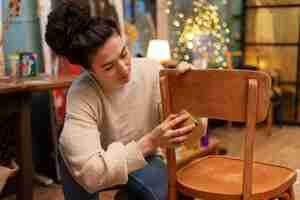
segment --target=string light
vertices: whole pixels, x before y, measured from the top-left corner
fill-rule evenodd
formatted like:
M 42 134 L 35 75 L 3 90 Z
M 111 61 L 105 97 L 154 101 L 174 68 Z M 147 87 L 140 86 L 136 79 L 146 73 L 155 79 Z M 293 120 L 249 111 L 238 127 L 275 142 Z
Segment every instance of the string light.
M 222 20 L 219 14 L 219 8 L 206 0 L 193 0 L 193 16 L 185 16 L 182 12 L 174 16 L 172 23 L 175 29 L 176 36 L 178 36 L 177 48 L 172 49 L 172 55 L 178 59 L 183 59 L 187 61 L 193 58 L 191 55 L 196 52 L 201 54 L 203 53 L 207 54 L 210 62 L 218 64 L 224 67 L 226 66 L 226 61 L 224 58 L 227 47 L 230 41 L 229 35 L 230 31 L 228 25 L 224 22 Z M 169 15 L 172 9 L 175 9 L 174 3 L 171 0 L 167 1 L 166 11 Z M 224 0 L 222 1 L 225 5 L 228 1 Z

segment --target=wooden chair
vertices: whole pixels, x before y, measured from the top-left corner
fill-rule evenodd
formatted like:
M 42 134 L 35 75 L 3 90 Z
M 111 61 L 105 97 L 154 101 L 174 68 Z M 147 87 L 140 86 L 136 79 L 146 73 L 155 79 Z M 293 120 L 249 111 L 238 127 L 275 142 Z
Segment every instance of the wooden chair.
M 173 70 L 162 70 L 160 76 L 163 111 L 163 116 L 165 117 L 172 113 L 185 109 L 193 115 L 196 116 L 240 122 L 246 122 L 248 131 L 245 136 L 244 155 L 244 160 L 232 157 L 212 155 L 196 159 L 190 162 L 176 171 L 176 162 L 174 148 L 167 148 L 167 155 L 169 182 L 168 200 L 176 200 L 178 192 L 188 196 L 201 198 L 205 200 L 215 200 L 219 199 L 228 200 L 268 200 L 276 198 L 289 199 L 294 200 L 293 184 L 296 180 L 296 173 L 294 170 L 281 166 L 253 161 L 253 153 L 256 123 L 261 122 L 266 118 L 270 99 L 269 94 L 271 83 L 269 76 L 262 72 L 257 71 L 237 70 L 192 70 L 183 75 L 178 74 Z
M 268 136 L 271 136 L 272 132 L 273 120 L 273 109 L 272 102 L 270 102 L 269 106 L 268 113 L 266 121 L 266 131 Z M 227 66 L 229 70 L 233 70 L 234 69 L 233 62 L 233 57 L 240 57 L 242 56 L 242 52 L 240 51 L 226 51 L 225 54 L 227 61 Z M 232 122 L 229 121 L 228 123 L 228 127 L 232 127 Z M 255 67 L 254 69 L 256 69 Z

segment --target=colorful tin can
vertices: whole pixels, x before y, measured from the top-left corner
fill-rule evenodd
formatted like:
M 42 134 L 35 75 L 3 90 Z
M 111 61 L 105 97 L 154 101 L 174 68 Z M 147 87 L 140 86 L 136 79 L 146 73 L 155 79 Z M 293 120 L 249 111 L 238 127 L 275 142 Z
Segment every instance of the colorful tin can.
M 37 55 L 36 53 L 28 52 L 23 52 L 25 53 L 20 53 L 20 62 L 21 76 L 24 77 L 33 77 L 37 76 Z

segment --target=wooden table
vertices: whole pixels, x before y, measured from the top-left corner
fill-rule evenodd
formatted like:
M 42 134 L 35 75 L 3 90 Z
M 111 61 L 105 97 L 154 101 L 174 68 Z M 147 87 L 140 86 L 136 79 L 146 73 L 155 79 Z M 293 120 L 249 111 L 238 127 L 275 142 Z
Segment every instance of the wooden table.
M 33 92 L 44 91 L 48 91 L 54 89 L 61 88 L 65 88 L 69 87 L 72 81 L 76 77 L 72 76 L 67 76 L 65 77 L 60 77 L 54 78 L 44 77 L 27 80 L 0 80 L 0 101 L 1 109 L 0 113 L 3 114 L 11 112 L 17 113 L 16 128 L 17 162 L 20 166 L 20 170 L 17 176 L 17 200 L 33 200 L 33 170 L 32 149 L 31 126 L 31 95 Z M 7 101 L 13 102 L 13 106 L 4 106 L 9 104 Z

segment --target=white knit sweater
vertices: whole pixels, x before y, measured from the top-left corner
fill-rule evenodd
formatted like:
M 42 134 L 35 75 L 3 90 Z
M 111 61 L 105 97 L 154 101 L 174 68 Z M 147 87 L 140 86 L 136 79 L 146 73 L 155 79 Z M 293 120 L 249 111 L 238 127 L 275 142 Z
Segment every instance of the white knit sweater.
M 83 73 L 78 80 L 74 81 L 68 92 L 67 98 L 66 115 L 63 130 L 59 141 L 60 143 L 59 147 L 68 168 L 75 180 L 84 188 L 90 192 L 95 192 L 101 189 L 120 184 L 125 184 L 128 179 L 128 174 L 136 170 L 144 167 L 146 163 L 142 154 L 138 148 L 136 142 L 144 135 L 152 130 L 159 122 L 159 113 L 158 106 L 160 102 L 159 81 L 159 70 L 161 67 L 158 63 L 145 59 L 133 59 L 132 64 L 131 79 L 123 88 L 119 89 L 108 95 L 103 93 L 99 84 L 88 72 Z

